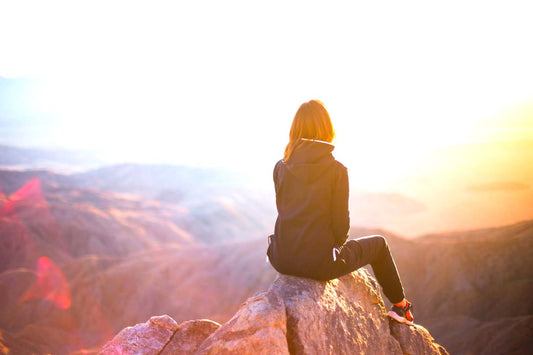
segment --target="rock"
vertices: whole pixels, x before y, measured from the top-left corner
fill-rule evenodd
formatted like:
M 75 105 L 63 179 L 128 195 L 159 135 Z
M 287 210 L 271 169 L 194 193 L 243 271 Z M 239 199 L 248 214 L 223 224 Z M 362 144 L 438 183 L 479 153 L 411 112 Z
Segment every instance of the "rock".
M 280 295 L 274 292 L 261 293 L 247 300 L 233 317 L 219 329 L 208 338 L 198 351 L 199 354 L 289 354 L 289 350 L 287 342 L 286 317 L 284 303 Z
M 390 319 L 390 328 L 392 336 L 399 342 L 402 351 L 404 355 L 422 355 L 437 354 L 444 355 L 448 354 L 445 348 L 434 342 L 433 338 L 427 330 L 421 326 L 417 325 L 411 326 L 406 326 Z
M 377 282 L 364 268 L 340 278 L 325 282 L 280 274 L 268 290 L 248 299 L 231 319 L 220 327 L 216 323 L 205 320 L 186 322 L 178 326 L 167 316 L 152 318 L 149 322 L 125 329 L 103 348 L 101 354 L 116 354 L 123 350 L 133 354 L 297 354 L 415 354 L 448 355 L 447 351 L 435 342 L 427 330 L 417 325 L 410 326 L 394 322 L 388 318 Z
M 190 354 L 195 352 L 209 335 L 216 331 L 220 326 L 220 324 L 210 320 L 200 319 L 202 320 L 193 320 L 184 322 L 179 325 L 170 341 L 160 354 L 163 355 L 167 355 Z
M 148 355 L 160 355 L 193 354 L 208 336 L 221 326 L 219 324 L 210 320 L 194 320 L 185 322 L 178 325 L 172 318 L 167 315 L 153 317 L 147 322 L 126 328 L 105 345 L 99 355 L 125 354 Z
M 138 354 L 157 355 L 170 340 L 177 329 L 179 325 L 170 317 L 165 315 L 150 318 L 147 322 L 123 329 L 120 333 L 107 343 L 99 354 L 104 355 Z
M 377 283 L 364 268 L 338 279 L 322 282 L 290 276 L 280 276 L 273 284 L 269 292 L 280 294 L 286 304 L 288 344 L 291 354 L 308 354 L 312 353 L 329 354 L 349 353 L 370 354 L 390 354 L 401 353 L 400 346 L 390 334 L 388 322 L 383 301 L 379 294 Z

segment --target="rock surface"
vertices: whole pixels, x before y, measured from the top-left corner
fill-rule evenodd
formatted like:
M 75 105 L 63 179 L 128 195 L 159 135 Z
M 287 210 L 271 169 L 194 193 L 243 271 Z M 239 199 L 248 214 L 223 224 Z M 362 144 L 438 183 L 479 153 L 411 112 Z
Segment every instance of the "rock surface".
M 434 342 L 434 339 L 426 329 L 420 326 L 406 326 L 392 320 L 389 320 L 390 324 L 390 329 L 392 336 L 399 342 L 403 355 L 416 355 L 439 354 L 448 354 L 448 352 L 440 345 Z
M 289 351 L 294 354 L 306 354 L 315 353 L 328 354 L 339 353 L 392 354 L 400 352 L 400 346 L 390 334 L 387 317 L 383 314 L 385 310 L 375 281 L 364 269 L 344 277 L 326 282 L 318 282 L 291 276 L 281 276 L 275 281 L 270 290 L 281 295 L 285 302 L 287 315 L 287 326 Z
M 121 354 L 123 350 L 136 354 L 305 354 L 339 354 L 346 353 L 369 354 L 448 354 L 446 350 L 435 342 L 427 330 L 417 325 L 409 326 L 391 321 L 386 314 L 383 300 L 380 295 L 378 284 L 366 270 L 362 269 L 338 279 L 322 282 L 290 276 L 280 275 L 267 291 L 248 299 L 228 322 L 219 327 L 215 324 L 206 325 L 206 320 L 185 322 L 178 327 L 169 316 L 155 317 L 145 323 L 122 331 L 102 349 L 101 354 Z M 203 326 L 194 325 L 202 331 L 184 331 L 199 321 Z
M 217 330 L 221 325 L 211 320 L 203 320 L 195 320 L 187 321 L 179 325 L 175 331 L 171 339 L 161 352 L 161 355 L 170 355 L 189 354 L 195 352 L 208 336 Z
M 265 292 L 252 297 L 245 302 L 234 316 L 203 343 L 197 353 L 200 354 L 289 354 L 289 350 L 287 342 L 287 320 L 284 303 L 280 295 L 274 292 Z
M 106 344 L 100 353 L 101 355 L 116 354 L 159 354 L 160 352 L 171 339 L 179 325 L 171 318 L 167 316 L 157 316 L 152 318 L 145 323 L 123 329 L 114 339 Z
M 185 322 L 179 325 L 168 315 L 151 317 L 147 322 L 123 329 L 113 340 L 107 343 L 99 353 L 103 355 L 118 354 L 130 354 L 163 355 L 190 354 L 195 352 L 208 336 L 221 326 L 219 324 L 210 320 L 194 320 Z

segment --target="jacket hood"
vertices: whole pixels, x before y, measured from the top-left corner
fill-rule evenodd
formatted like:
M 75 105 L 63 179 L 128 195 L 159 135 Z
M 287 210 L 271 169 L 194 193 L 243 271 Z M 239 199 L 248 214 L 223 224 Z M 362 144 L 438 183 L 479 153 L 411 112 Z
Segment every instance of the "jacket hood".
M 332 154 L 334 147 L 332 144 L 325 142 L 313 140 L 302 140 L 295 149 L 286 163 L 286 165 L 290 173 L 306 183 L 312 182 L 318 179 L 323 175 L 325 171 L 331 167 L 335 160 Z

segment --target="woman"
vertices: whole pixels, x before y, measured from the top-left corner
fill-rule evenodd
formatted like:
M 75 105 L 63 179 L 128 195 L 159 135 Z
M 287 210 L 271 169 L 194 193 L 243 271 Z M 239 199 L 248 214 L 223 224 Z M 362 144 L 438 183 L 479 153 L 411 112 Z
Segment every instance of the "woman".
M 275 226 L 275 232 L 269 239 L 268 257 L 274 268 L 280 273 L 322 280 L 330 280 L 349 273 L 365 265 L 370 264 L 378 281 L 382 287 L 385 295 L 393 305 L 389 315 L 397 321 L 412 324 L 413 318 L 410 303 L 405 299 L 402 285 L 397 270 L 386 241 L 382 236 L 371 236 L 347 241 L 350 224 L 348 206 L 349 190 L 347 169 L 332 156 L 334 131 L 329 114 L 322 103 L 317 100 L 312 100 L 301 105 L 292 122 L 289 142 L 286 147 L 283 159 L 278 162 L 274 169 L 274 178 L 278 216 Z

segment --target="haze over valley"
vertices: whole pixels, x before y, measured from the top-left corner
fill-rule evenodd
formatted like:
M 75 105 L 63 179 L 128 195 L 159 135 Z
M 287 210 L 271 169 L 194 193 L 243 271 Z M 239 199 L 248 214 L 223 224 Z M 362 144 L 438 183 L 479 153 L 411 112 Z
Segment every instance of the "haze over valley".
M 1 345 L 17 354 L 41 353 L 68 354 L 83 349 L 97 350 L 120 329 L 144 321 L 153 315 L 168 314 L 179 322 L 190 319 L 207 318 L 220 322 L 227 321 L 245 299 L 269 286 L 277 274 L 265 261 L 266 235 L 271 232 L 275 217 L 272 202 L 263 191 L 246 188 L 240 178 L 227 172 L 181 167 L 137 165 L 130 164 L 113 166 L 67 175 L 58 174 L 48 170 L 0 170 L 1 204 L 0 307 L 5 310 L 0 316 Z M 483 352 L 495 348 L 502 353 L 530 346 L 533 311 L 526 297 L 533 289 L 533 278 L 530 255 L 533 250 L 533 220 L 498 228 L 428 235 L 414 239 L 406 239 L 387 230 L 370 229 L 354 225 L 350 232 L 351 237 L 381 233 L 388 238 L 408 294 L 417 307 L 417 322 L 428 328 L 436 339 L 453 353 L 462 354 Z M 401 195 L 360 195 L 377 208 L 392 200 L 388 212 L 394 214 L 404 208 L 416 214 L 420 206 Z

